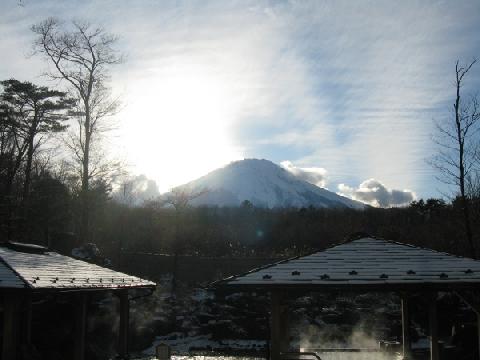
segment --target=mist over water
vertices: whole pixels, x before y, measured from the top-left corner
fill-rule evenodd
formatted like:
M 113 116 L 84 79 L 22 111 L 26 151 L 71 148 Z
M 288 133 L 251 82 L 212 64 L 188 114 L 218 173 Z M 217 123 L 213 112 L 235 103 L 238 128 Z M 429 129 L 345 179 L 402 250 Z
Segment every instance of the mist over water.
M 373 334 L 365 329 L 369 328 L 361 321 L 351 328 L 351 332 L 342 339 L 332 339 L 332 334 L 337 330 L 335 326 L 323 324 L 323 327 L 314 326 L 310 326 L 298 333 L 300 347 L 299 348 L 301 352 L 316 352 L 322 360 L 396 360 L 402 358 L 393 352 L 380 351 L 378 338 Z M 341 351 L 341 349 L 360 349 L 365 351 Z M 339 349 L 339 351 L 322 351 L 322 349 Z
M 379 349 L 378 341 L 374 337 L 370 336 L 359 327 L 352 329 L 351 333 L 342 340 L 334 340 L 330 338 L 331 334 L 336 330 L 336 326 L 325 326 L 323 329 L 315 326 L 310 326 L 305 333 L 300 335 L 300 351 L 312 351 L 308 349 Z

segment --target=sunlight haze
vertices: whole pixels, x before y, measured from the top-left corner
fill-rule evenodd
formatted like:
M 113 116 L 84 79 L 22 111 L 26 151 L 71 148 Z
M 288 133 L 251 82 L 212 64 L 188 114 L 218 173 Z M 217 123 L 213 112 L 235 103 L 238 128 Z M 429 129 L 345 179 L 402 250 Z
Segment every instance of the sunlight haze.
M 359 192 L 364 181 L 373 179 L 394 190 L 410 189 L 420 197 L 441 196 L 451 190 L 436 179 L 436 171 L 427 163 L 436 149 L 431 137 L 435 130 L 435 123 L 451 115 L 455 61 L 467 62 L 477 54 L 480 8 L 476 1 L 459 1 L 455 6 L 443 1 L 375 2 L 326 1 L 322 2 L 208 1 L 171 2 L 81 1 L 64 2 L 60 7 L 55 1 L 22 1 L 21 6 L 12 0 L 2 2 L 0 10 L 2 14 L 0 51 L 7 56 L 0 70 L 0 76 L 47 83 L 40 73 L 47 66 L 40 58 L 28 56 L 33 37 L 29 29 L 32 24 L 49 16 L 84 18 L 103 25 L 111 32 L 119 36 L 119 49 L 126 56 L 123 63 L 111 68 L 112 91 L 122 100 L 122 109 L 116 116 L 117 130 L 108 142 L 111 152 L 126 162 L 132 174 L 143 174 L 157 182 L 161 191 L 192 180 L 232 161 L 244 158 L 268 159 L 278 164 L 287 161 L 299 168 L 323 168 L 327 174 L 321 184 L 338 193 L 341 188 Z M 480 82 L 480 72 L 474 70 L 465 85 L 466 94 L 472 92 Z

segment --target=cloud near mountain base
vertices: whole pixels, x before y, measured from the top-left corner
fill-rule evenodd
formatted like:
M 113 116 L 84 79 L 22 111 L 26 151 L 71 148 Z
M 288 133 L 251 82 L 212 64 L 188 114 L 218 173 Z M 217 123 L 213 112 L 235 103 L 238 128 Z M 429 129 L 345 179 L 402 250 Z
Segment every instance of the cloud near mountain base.
M 147 201 L 156 199 L 160 195 L 156 181 L 147 177 L 146 175 L 142 174 L 136 176 L 132 176 L 124 180 L 112 194 L 113 199 L 123 204 L 134 206 L 138 206 Z
M 338 184 L 339 194 L 376 207 L 389 207 L 404 206 L 416 199 L 415 193 L 409 190 L 401 190 L 388 188 L 378 180 L 371 178 L 363 182 L 356 188 L 343 184 Z
M 280 163 L 283 168 L 302 180 L 306 181 L 319 187 L 325 188 L 326 184 L 326 177 L 327 173 L 326 169 L 317 167 L 313 167 L 303 168 L 295 166 L 291 161 L 284 161 Z

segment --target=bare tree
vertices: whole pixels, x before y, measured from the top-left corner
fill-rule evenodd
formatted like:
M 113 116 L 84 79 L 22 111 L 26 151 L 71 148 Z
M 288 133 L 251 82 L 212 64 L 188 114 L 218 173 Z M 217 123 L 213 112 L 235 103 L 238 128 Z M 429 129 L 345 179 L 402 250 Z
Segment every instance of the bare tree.
M 86 242 L 89 237 L 89 183 L 94 174 L 91 168 L 91 154 L 93 142 L 99 139 L 100 134 L 110 129 L 104 120 L 116 113 L 119 102 L 111 97 L 108 85 L 110 67 L 121 62 L 121 57 L 114 48 L 117 38 L 100 27 L 95 27 L 87 22 L 74 21 L 69 28 L 54 18 L 50 18 L 32 27 L 32 31 L 38 36 L 34 44 L 35 51 L 41 54 L 55 67 L 55 71 L 49 74 L 50 78 L 66 81 L 72 92 L 78 100 L 78 109 L 76 113 L 78 122 L 78 131 L 75 137 L 69 142 L 70 146 L 81 165 L 81 197 L 82 201 L 80 235 L 81 241 Z
M 455 70 L 455 82 L 456 94 L 452 118 L 442 123 L 437 123 L 437 137 L 434 139 L 439 146 L 439 151 L 432 161 L 433 166 L 437 168 L 441 174 L 439 179 L 447 184 L 456 186 L 459 199 L 461 204 L 466 237 L 469 245 L 471 254 L 474 258 L 478 257 L 473 235 L 470 208 L 470 203 L 467 189 L 469 180 L 473 171 L 476 163 L 475 159 L 478 151 L 478 142 L 475 136 L 478 133 L 480 121 L 480 109 L 478 99 L 474 96 L 465 98 L 461 92 L 464 82 L 464 78 L 476 62 L 475 59 L 468 64 L 463 66 L 457 60 Z
M 164 205 L 172 206 L 175 210 L 175 240 L 173 248 L 174 255 L 171 290 L 171 294 L 175 297 L 177 284 L 178 262 L 178 257 L 183 250 L 186 242 L 183 235 L 180 230 L 180 222 L 183 218 L 185 210 L 187 209 L 191 201 L 207 193 L 208 189 L 194 190 L 187 186 L 180 186 L 175 188 L 174 188 L 169 192 L 161 203 Z
M 180 187 L 173 188 L 166 196 L 162 203 L 165 205 L 173 206 L 176 211 L 180 212 L 186 209 L 189 205 L 191 201 L 207 193 L 209 191 L 206 189 L 194 190 L 186 186 L 178 186 Z

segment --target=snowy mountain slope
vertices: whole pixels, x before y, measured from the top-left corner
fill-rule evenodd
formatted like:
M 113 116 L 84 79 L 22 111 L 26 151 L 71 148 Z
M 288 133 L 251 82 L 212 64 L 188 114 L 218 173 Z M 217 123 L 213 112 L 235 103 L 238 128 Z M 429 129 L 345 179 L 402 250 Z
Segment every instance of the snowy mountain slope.
M 214 206 L 238 206 L 246 199 L 256 206 L 272 208 L 279 207 L 306 207 L 310 206 L 331 208 L 335 207 L 364 208 L 365 205 L 316 186 L 298 178 L 283 168 L 268 160 L 246 159 L 239 161 L 233 162 L 226 166 L 213 171 L 203 177 L 181 186 L 187 188 L 194 193 L 206 189 L 206 193 L 193 200 L 191 204 L 197 206 L 201 205 Z

